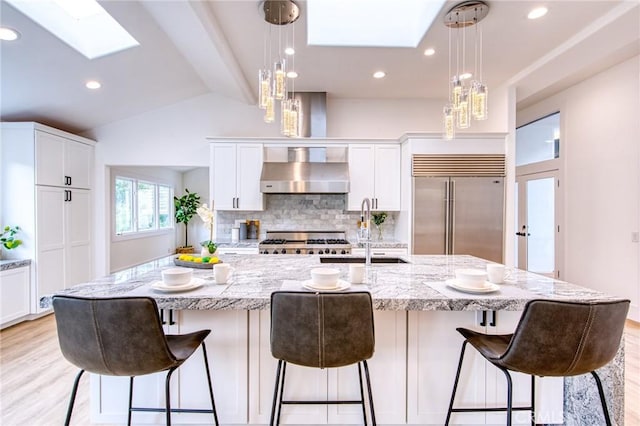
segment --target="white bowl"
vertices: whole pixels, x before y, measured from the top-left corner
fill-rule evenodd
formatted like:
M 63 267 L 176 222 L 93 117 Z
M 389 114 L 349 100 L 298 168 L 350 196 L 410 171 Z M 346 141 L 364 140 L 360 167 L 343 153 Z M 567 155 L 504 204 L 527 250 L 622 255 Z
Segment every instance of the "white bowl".
M 177 267 L 175 268 L 170 268 L 162 270 L 162 279 L 164 284 L 168 286 L 175 286 L 187 284 L 192 281 L 192 275 L 193 271 L 189 268 L 183 268 Z
M 487 279 L 487 273 L 485 270 L 473 269 L 457 269 L 455 272 L 456 279 L 458 283 L 464 286 L 471 287 L 480 288 L 485 287 L 485 283 Z
M 330 268 L 315 268 L 311 270 L 312 282 L 313 286 L 320 288 L 326 288 L 328 289 L 337 287 L 338 280 L 340 272 L 338 269 Z

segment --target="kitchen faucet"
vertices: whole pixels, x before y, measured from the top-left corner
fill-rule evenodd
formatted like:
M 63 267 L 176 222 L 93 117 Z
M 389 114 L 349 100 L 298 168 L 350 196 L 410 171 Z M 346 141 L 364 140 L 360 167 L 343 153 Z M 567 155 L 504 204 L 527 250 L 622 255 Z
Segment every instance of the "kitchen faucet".
M 371 250 L 370 227 L 371 214 L 370 207 L 370 201 L 368 198 L 364 198 L 361 205 L 361 212 L 360 235 L 360 241 L 364 241 L 365 249 L 365 266 L 371 266 Z

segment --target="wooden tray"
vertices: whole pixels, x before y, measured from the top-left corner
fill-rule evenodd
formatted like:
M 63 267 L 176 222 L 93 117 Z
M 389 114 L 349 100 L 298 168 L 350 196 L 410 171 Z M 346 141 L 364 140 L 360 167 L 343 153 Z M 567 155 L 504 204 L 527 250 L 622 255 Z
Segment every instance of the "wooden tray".
M 221 259 L 216 263 L 202 263 L 179 260 L 177 257 L 174 260 L 175 265 L 180 266 L 192 268 L 203 269 L 212 269 L 215 264 L 223 263 Z

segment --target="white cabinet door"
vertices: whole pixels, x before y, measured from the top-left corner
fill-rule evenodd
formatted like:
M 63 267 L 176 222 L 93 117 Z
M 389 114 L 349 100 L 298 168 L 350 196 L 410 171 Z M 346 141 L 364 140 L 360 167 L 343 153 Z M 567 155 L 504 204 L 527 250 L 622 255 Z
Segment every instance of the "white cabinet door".
M 65 186 L 65 147 L 67 140 L 59 136 L 39 131 L 35 131 L 35 154 L 36 176 L 36 184 L 40 185 Z
M 87 190 L 77 189 L 69 189 L 65 209 L 65 224 L 66 234 L 65 255 L 66 259 L 65 280 L 65 288 L 84 282 L 90 281 L 93 276 L 93 259 L 91 247 L 92 239 L 92 229 L 91 192 Z
M 401 150 L 399 145 L 377 145 L 375 151 L 375 173 L 374 177 L 375 195 L 375 210 L 400 210 L 400 184 Z
M 204 329 L 210 329 L 211 333 L 205 341 L 218 417 L 221 424 L 247 424 L 248 366 L 247 362 L 248 350 L 247 345 L 240 342 L 247 342 L 248 311 L 231 310 L 227 311 L 184 310 L 179 312 L 180 333 L 184 334 Z M 211 405 L 201 349 L 199 349 L 178 369 L 179 377 L 179 408 L 200 409 L 209 409 Z M 213 424 L 213 415 L 185 413 L 174 416 L 177 423 Z
M 93 147 L 82 143 L 71 141 L 67 141 L 65 155 L 65 175 L 69 177 L 68 187 L 90 189 L 92 180 L 91 175 L 93 167 Z
M 372 386 L 372 392 L 377 424 L 406 424 L 406 315 L 407 311 L 374 311 L 375 339 L 375 351 L 373 356 L 368 362 Z M 356 400 L 360 398 L 357 367 L 354 365 L 340 368 L 328 369 L 329 388 L 329 399 L 333 400 L 342 399 Z M 328 424 L 363 424 L 362 410 L 360 405 L 329 405 Z M 370 411 L 367 410 L 367 421 L 371 423 Z M 366 384 L 365 385 L 365 399 L 367 399 Z
M 217 210 L 246 210 L 257 211 L 264 210 L 263 195 L 260 191 L 260 177 L 263 159 L 263 147 L 259 144 L 216 144 L 211 145 L 212 180 L 211 184 L 213 204 Z
M 348 197 L 348 210 L 360 211 L 363 198 L 371 198 L 371 210 L 384 210 L 395 211 L 400 210 L 400 182 L 401 150 L 399 145 L 381 144 L 351 144 L 349 148 L 349 159 L 350 191 Z
M 66 186 L 87 189 L 91 187 L 91 175 L 93 160 L 93 146 L 67 139 L 63 137 L 40 131 L 36 131 L 35 145 L 36 181 L 37 185 Z
M 216 210 L 231 210 L 235 209 L 236 191 L 236 148 L 235 144 L 212 144 L 211 148 L 212 180 L 211 184 L 212 192 L 212 197 L 214 204 Z
M 277 360 L 272 357 L 270 349 L 270 311 L 249 311 L 249 342 L 249 424 L 269 424 L 277 365 Z M 327 400 L 327 370 L 303 367 L 292 364 L 287 365 L 284 399 Z M 314 425 L 327 423 L 327 405 L 282 405 L 281 424 L 310 424 Z
M 0 272 L 0 324 L 4 324 L 26 315 L 30 313 L 29 298 L 30 276 L 29 265 Z
M 256 144 L 237 144 L 237 167 L 236 180 L 237 196 L 236 209 L 241 210 L 260 211 L 264 209 L 263 196 L 260 190 L 260 178 L 262 169 L 263 157 L 263 149 L 262 145 Z
M 39 297 L 46 294 L 50 294 L 65 287 L 65 261 L 66 227 L 65 213 L 66 205 L 65 197 L 68 191 L 63 188 L 44 186 L 38 186 L 36 190 L 36 284 L 36 292 L 33 296 L 32 312 L 41 312 L 39 305 Z
M 415 312 L 408 312 L 408 364 L 407 373 L 408 381 L 407 424 L 444 424 L 455 377 L 463 337 L 455 329 L 461 326 L 483 332 L 486 328 L 476 325 L 476 312 L 464 311 L 429 311 Z M 454 406 L 485 407 L 485 386 L 486 374 L 485 361 L 479 353 L 467 345 L 464 364 Z M 485 413 L 453 413 L 451 424 L 485 424 Z
M 348 196 L 348 210 L 355 210 L 360 211 L 363 198 L 375 198 L 374 180 L 375 152 L 373 145 L 349 145 L 349 164 L 350 190 Z

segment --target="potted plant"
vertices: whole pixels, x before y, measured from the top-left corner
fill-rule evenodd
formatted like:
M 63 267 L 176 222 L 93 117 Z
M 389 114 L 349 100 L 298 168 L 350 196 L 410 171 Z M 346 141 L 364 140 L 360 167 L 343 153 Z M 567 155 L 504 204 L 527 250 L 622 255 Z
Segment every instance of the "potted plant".
M 201 254 L 203 256 L 209 256 L 214 255 L 217 250 L 217 245 L 213 240 L 214 216 L 213 209 L 213 205 L 210 210 L 207 205 L 208 204 L 204 204 L 197 208 L 197 213 L 202 220 L 205 226 L 209 231 L 209 239 L 204 241 L 200 243 L 202 247 Z
M 14 249 L 22 244 L 22 240 L 15 238 L 15 236 L 20 230 L 20 226 L 5 226 L 2 231 L 0 235 L 0 243 L 5 249 L 9 250 Z
M 383 211 L 384 212 L 375 212 L 371 214 L 374 223 L 378 232 L 378 240 L 383 240 L 383 224 L 385 221 L 388 215 L 387 213 Z
M 188 189 L 185 188 L 185 195 L 179 198 L 174 196 L 175 216 L 177 223 L 183 223 L 185 226 L 185 245 L 182 247 L 178 247 L 177 252 L 180 253 L 193 253 L 193 247 L 188 244 L 188 240 L 187 227 L 188 223 L 197 212 L 197 209 L 199 204 L 200 196 L 196 193 L 190 193 Z

